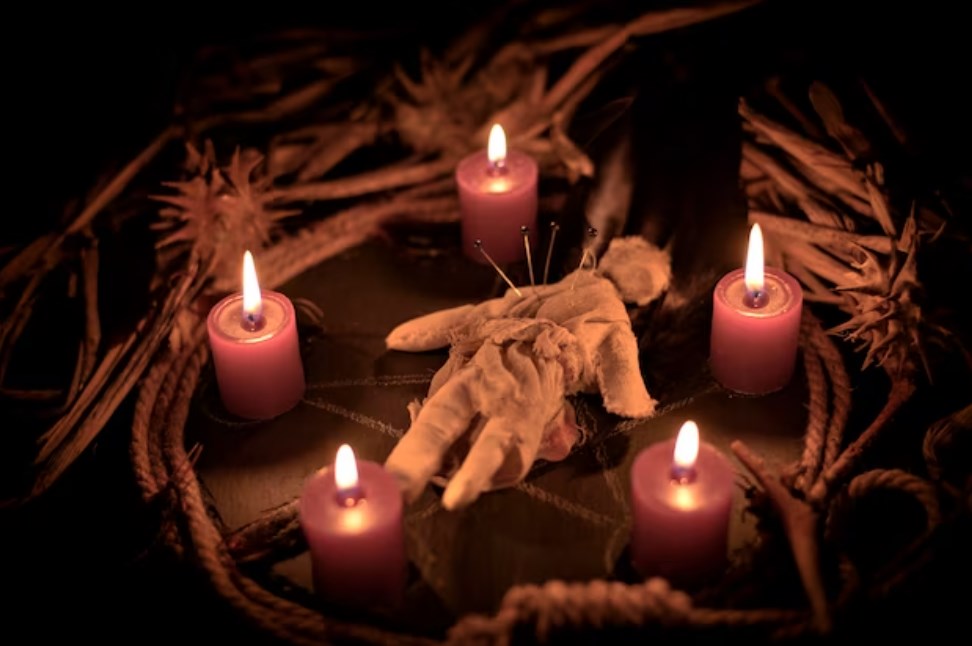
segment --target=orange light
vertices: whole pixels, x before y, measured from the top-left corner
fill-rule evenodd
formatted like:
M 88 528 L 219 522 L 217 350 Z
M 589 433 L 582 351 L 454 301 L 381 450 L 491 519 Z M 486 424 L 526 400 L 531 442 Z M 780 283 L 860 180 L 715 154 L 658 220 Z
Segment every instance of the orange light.
M 487 149 L 487 156 L 490 163 L 495 166 L 500 166 L 506 161 L 507 153 L 507 144 L 505 132 L 499 124 L 494 124 L 490 130 Z
M 688 420 L 682 426 L 676 440 L 673 459 L 676 469 L 684 471 L 691 471 L 695 466 L 699 450 L 699 430 L 697 425 L 694 421 Z
M 262 297 L 253 259 L 251 252 L 247 250 L 244 255 L 243 268 L 243 314 L 252 317 L 259 317 L 262 313 Z
M 764 287 L 764 251 L 763 238 L 759 224 L 754 224 L 750 232 L 746 264 L 744 274 L 744 280 L 747 290 L 751 293 L 761 292 Z
M 343 444 L 339 448 L 336 456 L 334 473 L 336 485 L 339 492 L 346 491 L 353 491 L 358 485 L 358 473 L 355 456 L 351 447 L 347 444 Z

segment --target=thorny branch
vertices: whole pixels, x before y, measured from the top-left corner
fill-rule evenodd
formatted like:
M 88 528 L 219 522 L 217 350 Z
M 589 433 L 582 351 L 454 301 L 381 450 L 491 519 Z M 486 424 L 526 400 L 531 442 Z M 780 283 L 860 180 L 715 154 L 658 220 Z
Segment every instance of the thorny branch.
M 227 267 L 218 250 L 246 246 L 257 249 L 271 286 L 369 237 L 393 217 L 443 221 L 455 216 L 455 201 L 449 175 L 457 158 L 483 143 L 488 125 L 501 120 L 516 145 L 538 153 L 548 174 L 576 178 L 593 174 L 593 163 L 568 135 L 574 110 L 598 85 L 606 62 L 634 38 L 679 28 L 745 9 L 759 0 L 739 0 L 692 8 L 651 11 L 627 23 L 586 28 L 575 33 L 544 35 L 543 26 L 566 20 L 567 14 L 546 13 L 526 25 L 524 39 L 501 48 L 484 61 L 477 58 L 503 14 L 481 23 L 436 59 L 424 53 L 418 80 L 396 70 L 374 84 L 374 95 L 354 106 L 330 100 L 335 89 L 366 66 L 328 53 L 325 45 L 307 42 L 249 62 L 255 82 L 238 96 L 239 109 L 224 114 L 184 112 L 100 191 L 64 228 L 37 239 L 0 267 L 0 295 L 7 296 L 22 286 L 11 315 L 0 324 L 0 389 L 11 355 L 55 267 L 71 266 L 81 284 L 85 331 L 58 419 L 40 438 L 37 478 L 27 499 L 43 493 L 89 445 L 162 348 L 179 335 L 173 324 L 203 291 L 227 288 Z M 921 312 L 917 265 L 921 236 L 944 220 L 927 204 L 895 204 L 884 182 L 884 170 L 861 130 L 846 122 L 840 102 L 824 85 L 814 84 L 810 98 L 824 128 L 800 114 L 799 122 L 813 125 L 807 137 L 741 103 L 740 110 L 749 137 L 743 147 L 743 168 L 752 219 L 763 224 L 787 266 L 806 284 L 811 299 L 837 305 L 851 317 L 835 331 L 861 343 L 868 363 L 881 364 L 892 380 L 889 400 L 873 422 L 823 470 L 805 502 L 793 494 L 742 444 L 732 449 L 766 490 L 783 521 L 818 629 L 829 628 L 828 602 L 821 581 L 817 533 L 820 512 L 838 486 L 854 473 L 860 457 L 914 392 L 929 328 Z M 98 225 L 110 216 L 109 206 L 169 146 L 187 135 L 197 146 L 214 130 L 299 119 L 311 120 L 269 142 L 265 166 L 251 149 L 239 151 L 226 169 L 218 166 L 214 151 L 191 149 L 187 176 L 164 198 L 170 205 L 159 239 L 158 304 L 121 340 L 102 339 L 98 287 Z M 339 177 L 335 170 L 356 151 L 377 145 L 389 135 L 407 151 L 381 168 Z M 899 141 L 908 140 L 879 98 L 865 85 L 871 103 Z M 207 231 L 228 230 L 240 235 L 230 245 L 197 245 Z M 288 70 L 306 70 L 309 60 L 318 77 L 290 89 Z M 578 53 L 562 75 L 551 79 L 550 57 Z M 321 203 L 323 216 L 294 210 L 309 203 Z M 219 93 L 230 89 L 217 73 L 208 80 Z M 16 393 L 24 399 L 51 398 L 48 392 Z M 824 131 L 840 149 L 813 139 Z M 171 287 L 161 278 L 179 272 L 182 277 Z M 800 112 L 793 102 L 784 102 L 789 113 Z
M 448 220 L 452 195 L 411 195 L 410 188 L 441 184 L 459 156 L 481 144 L 491 122 L 502 119 L 515 145 L 546 152 L 541 160 L 548 171 L 576 178 L 594 172 L 589 158 L 566 137 L 573 110 L 595 87 L 602 64 L 632 38 L 684 27 L 745 9 L 759 0 L 735 0 L 694 8 L 650 11 L 626 24 L 583 30 L 575 37 L 542 33 L 577 17 L 567 12 L 545 13 L 524 24 L 525 38 L 501 48 L 485 60 L 478 60 L 493 30 L 503 26 L 504 10 L 458 39 L 438 61 L 423 53 L 420 79 L 392 73 L 374 83 L 372 97 L 352 106 L 335 91 L 351 76 L 373 69 L 373 60 L 358 60 L 333 51 L 311 31 L 274 41 L 283 48 L 245 61 L 232 58 L 231 73 L 218 69 L 219 51 L 209 52 L 209 76 L 199 78 L 190 100 L 177 108 L 177 119 L 106 184 L 63 229 L 41 237 L 12 257 L 0 271 L 0 296 L 22 286 L 11 315 L 0 324 L 0 392 L 26 399 L 51 396 L 52 392 L 8 392 L 2 384 L 12 351 L 28 324 L 54 268 L 73 265 L 87 287 L 82 291 L 87 330 L 70 383 L 65 389 L 64 414 L 41 438 L 36 481 L 28 499 L 45 491 L 91 441 L 134 385 L 167 335 L 176 312 L 190 306 L 201 289 L 226 289 L 229 269 L 217 249 L 244 246 L 263 251 L 279 276 L 289 275 L 367 238 L 392 216 Z M 98 336 L 98 290 L 91 291 L 92 253 L 73 251 L 78 236 L 91 235 L 112 216 L 109 206 L 170 145 L 185 135 L 198 145 L 211 131 L 291 120 L 310 116 L 311 122 L 271 141 L 267 166 L 258 165 L 253 151 L 241 150 L 228 168 L 219 168 L 207 151 L 190 153 L 189 175 L 174 187 L 182 193 L 168 196 L 168 226 L 161 227 L 158 276 L 153 282 L 163 305 L 147 313 L 124 340 L 106 344 Z M 331 177 L 335 168 L 359 149 L 375 145 L 384 134 L 392 134 L 414 152 L 403 160 L 392 159 L 387 166 L 357 175 Z M 289 205 L 367 197 L 367 201 L 344 209 L 334 223 L 288 225 Z M 548 59 L 582 49 L 563 75 L 549 80 Z M 193 281 L 167 293 L 164 277 L 192 267 Z M 231 243 L 206 245 L 192 244 L 215 231 L 229 232 Z M 236 111 L 214 113 L 211 107 L 229 103 Z M 293 263 L 296 251 L 304 252 L 303 260 Z
M 867 449 L 889 428 L 893 416 L 915 393 L 921 365 L 928 371 L 923 342 L 941 328 L 923 317 L 918 271 L 920 231 L 933 229 L 940 218 L 926 202 L 916 215 L 915 201 L 896 207 L 884 182 L 884 169 L 862 131 L 846 122 L 842 106 L 835 95 L 821 83 L 811 85 L 810 98 L 828 136 L 841 147 L 841 154 L 760 114 L 743 101 L 739 107 L 750 137 L 744 144 L 742 173 L 749 201 L 750 220 L 761 224 L 786 266 L 804 283 L 808 300 L 836 304 L 850 317 L 832 331 L 860 344 L 866 354 L 862 367 L 875 363 L 884 368 L 892 382 L 887 402 L 868 427 L 847 446 L 840 446 L 849 407 L 849 390 L 838 353 L 828 350 L 835 408 L 827 431 L 824 469 L 814 481 L 794 493 L 767 472 L 761 460 L 738 441 L 731 448 L 764 488 L 783 524 L 819 630 L 830 627 L 827 597 L 822 584 L 818 538 L 821 513 L 830 504 L 836 489 L 853 475 Z M 879 99 L 867 88 L 870 101 L 901 143 L 906 140 Z M 797 108 L 778 92 L 773 93 L 791 114 Z M 812 123 L 811 135 L 821 131 Z M 798 123 L 809 121 L 800 113 Z

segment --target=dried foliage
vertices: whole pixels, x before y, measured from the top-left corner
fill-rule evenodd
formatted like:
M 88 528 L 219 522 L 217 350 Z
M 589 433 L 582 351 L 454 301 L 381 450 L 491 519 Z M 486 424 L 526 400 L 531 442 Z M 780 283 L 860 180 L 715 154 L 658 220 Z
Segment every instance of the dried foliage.
M 189 246 L 190 262 L 201 264 L 213 277 L 215 290 L 230 290 L 239 284 L 240 259 L 246 249 L 259 249 L 269 244 L 271 230 L 275 221 L 298 212 L 274 207 L 269 191 L 270 181 L 266 175 L 254 176 L 264 158 L 254 151 L 236 151 L 226 169 L 218 167 L 212 142 L 207 141 L 203 153 L 188 143 L 186 165 L 187 180 L 163 183 L 178 192 L 174 195 L 161 195 L 154 198 L 169 205 L 159 210 L 161 221 L 152 227 L 162 233 L 156 247 L 163 256 L 174 247 Z M 168 265 L 164 256 L 160 265 Z
M 422 52 L 417 77 L 397 68 L 388 69 L 369 52 L 368 39 L 384 36 L 299 30 L 262 40 L 248 58 L 216 47 L 203 52 L 175 110 L 177 123 L 165 130 L 99 191 L 67 225 L 14 254 L 0 271 L 0 294 L 20 293 L 9 318 L 0 325 L 0 379 L 40 297 L 56 269 L 99 271 L 92 261 L 98 227 L 111 228 L 113 202 L 171 144 L 181 139 L 190 143 L 185 177 L 168 185 L 174 192 L 158 196 L 165 204 L 156 223 L 158 258 L 150 308 L 123 343 L 82 348 L 75 382 L 58 393 L 8 392 L 20 400 L 56 400 L 58 420 L 43 436 L 33 488 L 11 504 L 42 494 L 88 446 L 138 380 L 181 310 L 192 307 L 200 292 L 234 289 L 239 249 L 251 247 L 261 267 L 261 280 L 271 288 L 326 258 L 361 242 L 395 218 L 442 222 L 457 218 L 451 174 L 459 156 L 484 144 L 490 123 L 503 122 L 513 145 L 540 157 L 546 176 L 574 179 L 593 173 L 593 163 L 566 135 L 577 106 L 598 84 L 606 62 L 634 38 L 688 26 L 746 9 L 760 0 L 730 0 L 705 6 L 651 11 L 626 22 L 588 27 L 583 12 L 549 9 L 525 16 L 515 4 L 502 7 L 458 38 L 438 56 Z M 253 152 L 242 150 L 223 169 L 205 138 L 217 131 L 253 132 L 270 123 L 278 134 L 266 143 L 266 169 Z M 350 175 L 341 163 L 362 150 L 382 151 L 383 165 Z M 85 292 L 87 339 L 99 340 L 97 288 Z M 518 17 L 520 36 L 511 42 L 493 36 Z M 364 97 L 348 97 L 345 86 L 353 80 L 367 89 Z M 173 291 L 170 276 L 182 276 Z M 492 42 L 508 42 L 494 51 Z
M 739 108 L 751 137 L 744 147 L 744 170 L 752 220 L 762 224 L 774 242 L 778 243 L 784 265 L 798 275 L 807 289 L 807 299 L 838 304 L 851 318 L 833 330 L 858 343 L 865 353 L 864 368 L 874 363 L 882 366 L 893 379 L 912 379 L 918 365 L 928 366 L 923 349 L 925 335 L 943 330 L 922 316 L 918 261 L 921 239 L 931 237 L 944 219 L 934 210 L 940 206 L 930 202 L 917 209 L 915 199 L 902 205 L 891 204 L 883 166 L 862 132 L 844 120 L 842 107 L 834 94 L 821 83 L 813 84 L 810 97 L 827 131 L 843 151 L 837 153 L 779 123 L 753 111 L 744 101 Z M 791 221 L 788 216 L 795 216 L 807 222 Z
M 206 357 L 200 320 L 201 298 L 235 288 L 242 249 L 255 250 L 266 286 L 273 287 L 317 263 L 368 238 L 394 219 L 443 222 L 455 219 L 457 209 L 451 174 L 458 158 L 484 143 L 490 123 L 503 123 L 514 145 L 540 158 L 546 178 L 562 179 L 560 188 L 595 171 L 591 159 L 567 136 L 576 109 L 599 83 L 609 62 L 632 39 L 705 21 L 744 9 L 759 0 L 738 0 L 699 7 L 650 11 L 629 21 L 574 29 L 584 16 L 559 8 L 523 19 L 517 39 L 491 51 L 487 45 L 511 8 L 504 7 L 437 55 L 421 52 L 416 71 L 384 67 L 371 56 L 348 56 L 341 46 L 368 42 L 360 35 L 298 31 L 262 43 L 258 53 L 240 59 L 218 49 L 205 52 L 175 121 L 58 229 L 15 252 L 0 270 L 0 295 L 11 302 L 10 315 L 0 322 L 0 388 L 15 346 L 31 322 L 38 300 L 51 294 L 55 271 L 67 271 L 82 307 L 84 329 L 70 383 L 55 391 L 4 391 L 6 397 L 49 404 L 43 413 L 55 419 L 40 436 L 33 485 L 15 504 L 42 494 L 91 443 L 146 371 L 150 372 L 137 415 L 135 459 L 152 467 L 138 476 L 147 500 L 173 485 L 185 506 L 196 506 L 183 531 L 164 537 L 174 548 L 206 551 L 200 561 L 222 594 L 269 631 L 301 643 L 318 643 L 335 629 L 317 613 L 281 600 L 239 572 L 205 509 L 183 445 L 181 422 Z M 800 103 L 771 90 L 805 133 L 740 104 L 745 127 L 742 173 L 752 220 L 762 224 L 772 245 L 769 255 L 803 281 L 808 300 L 837 306 L 845 317 L 832 331 L 858 344 L 864 354 L 862 366 L 879 365 L 892 380 L 887 402 L 868 427 L 844 447 L 850 393 L 840 354 L 817 334 L 807 369 L 831 384 L 833 415 L 820 389 L 820 438 L 806 451 L 814 465 L 793 477 L 771 475 L 760 458 L 738 443 L 733 449 L 764 488 L 783 520 L 811 606 L 813 629 L 824 631 L 832 624 L 817 544 L 821 520 L 833 512 L 836 486 L 851 479 L 861 456 L 915 390 L 923 370 L 930 370 L 925 346 L 949 335 L 929 317 L 919 278 L 924 247 L 941 235 L 949 213 L 936 195 L 905 195 L 888 187 L 878 148 L 846 116 L 833 91 L 814 83 L 809 97 L 817 118 L 801 113 Z M 165 204 L 150 223 L 158 255 L 151 304 L 121 338 L 106 338 L 101 326 L 98 237 L 120 216 L 110 207 L 164 150 L 177 143 L 188 145 L 183 177 L 155 198 Z M 890 469 L 858 476 L 847 489 L 850 496 L 890 485 L 913 494 L 926 506 L 930 528 L 939 519 L 931 485 Z M 294 527 L 288 506 L 271 517 L 274 532 L 258 532 L 261 556 L 288 541 Z M 238 148 L 223 167 L 208 139 L 231 130 L 267 154 Z M 737 625 L 749 611 L 698 611 L 686 620 Z M 865 86 L 874 110 L 899 142 L 906 138 L 884 104 Z M 349 160 L 366 152 L 383 161 L 357 173 Z M 349 80 L 363 81 L 368 92 L 350 99 L 342 91 Z M 389 636 L 350 626 L 347 634 L 368 641 Z M 557 611 L 556 600 L 542 599 L 546 613 Z M 230 548 L 246 555 L 245 536 Z M 523 619 L 513 612 L 504 622 Z

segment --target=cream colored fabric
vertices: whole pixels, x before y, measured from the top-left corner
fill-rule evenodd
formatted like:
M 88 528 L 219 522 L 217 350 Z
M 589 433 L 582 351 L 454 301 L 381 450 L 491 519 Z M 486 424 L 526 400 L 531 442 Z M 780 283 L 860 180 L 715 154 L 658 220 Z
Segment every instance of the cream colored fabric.
M 510 290 L 501 298 L 433 313 L 401 324 L 385 340 L 391 350 L 424 351 L 451 345 L 450 358 L 433 379 L 426 402 L 411 404 L 412 425 L 386 461 L 386 468 L 397 477 L 408 500 L 414 499 L 437 473 L 450 474 L 442 504 L 451 510 L 473 502 L 483 491 L 516 484 L 527 474 L 535 459 L 563 459 L 578 437 L 567 395 L 600 391 L 607 411 L 627 417 L 651 416 L 656 404 L 646 390 L 638 363 L 638 349 L 626 308 L 616 285 L 601 273 L 582 269 L 551 285 L 520 289 L 522 298 Z M 668 255 L 638 238 L 612 241 L 601 266 L 623 286 L 625 299 L 645 305 L 666 290 L 670 273 Z

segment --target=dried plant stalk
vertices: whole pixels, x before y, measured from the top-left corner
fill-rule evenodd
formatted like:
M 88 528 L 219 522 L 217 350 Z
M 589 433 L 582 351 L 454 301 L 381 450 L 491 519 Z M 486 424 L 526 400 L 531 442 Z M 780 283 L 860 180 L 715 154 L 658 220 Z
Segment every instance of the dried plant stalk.
M 734 454 L 757 479 L 766 492 L 783 523 L 803 585 L 811 605 L 816 629 L 823 634 L 829 632 L 832 624 L 821 572 L 817 537 L 819 516 L 811 506 L 790 494 L 777 478 L 769 473 L 762 459 L 754 453 L 742 442 L 737 440 L 732 443 L 731 448 Z

